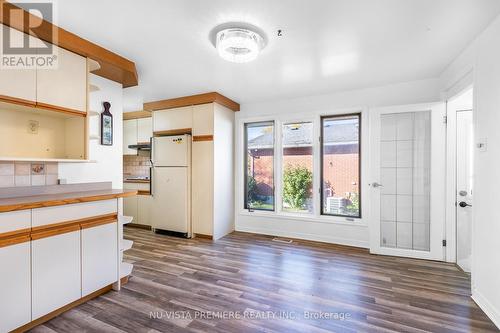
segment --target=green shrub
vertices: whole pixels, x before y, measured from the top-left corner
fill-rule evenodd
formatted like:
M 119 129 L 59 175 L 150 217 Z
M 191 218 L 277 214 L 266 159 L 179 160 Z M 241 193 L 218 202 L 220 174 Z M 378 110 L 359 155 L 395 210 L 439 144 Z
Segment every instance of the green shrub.
M 248 176 L 247 185 L 247 199 L 249 203 L 251 203 L 257 200 L 257 183 L 254 177 L 250 176 Z
M 284 202 L 288 204 L 291 208 L 296 209 L 300 209 L 304 208 L 307 199 L 310 195 L 311 190 L 312 186 L 312 172 L 304 167 L 295 167 L 287 166 L 284 172 L 283 179 L 283 198 Z

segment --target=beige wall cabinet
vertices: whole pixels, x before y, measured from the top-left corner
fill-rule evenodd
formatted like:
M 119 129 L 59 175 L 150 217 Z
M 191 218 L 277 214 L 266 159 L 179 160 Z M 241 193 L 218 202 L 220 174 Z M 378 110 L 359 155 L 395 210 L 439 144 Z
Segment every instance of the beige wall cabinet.
M 23 101 L 35 103 L 36 101 L 36 68 L 28 69 L 8 69 L 2 68 L 0 71 L 0 94 L 3 98 L 8 97 L 24 100 Z M 15 29 L 2 25 L 0 25 L 0 41 L 3 46 L 3 35 L 4 29 L 10 34 L 11 44 L 19 45 L 23 45 L 23 41 L 25 34 Z M 30 43 L 36 39 L 30 36 Z
M 87 59 L 79 55 L 58 47 L 54 45 L 55 51 L 57 55 L 57 69 L 37 69 L 36 78 L 37 76 L 36 84 L 37 102 L 41 105 L 46 104 L 52 106 L 83 112 L 87 112 Z
M 137 122 L 136 118 L 131 120 L 127 120 L 123 121 L 123 155 L 137 155 L 137 150 L 128 148 L 129 145 L 133 145 L 137 144 Z
M 152 129 L 152 118 L 151 117 L 145 118 L 123 120 L 123 155 L 137 155 L 137 150 L 128 148 L 129 145 L 135 145 L 139 143 L 149 143 L 151 138 L 153 134 Z
M 192 135 L 195 136 L 209 135 L 213 135 L 214 131 L 214 104 L 207 104 L 197 105 L 193 106 L 192 114 L 193 124 Z
M 184 129 L 191 129 L 193 125 L 192 117 L 192 113 L 193 107 L 191 106 L 177 108 L 164 110 L 154 111 L 153 116 L 153 132 L 165 132 Z
M 152 118 L 150 117 L 148 118 L 141 118 L 137 119 L 137 143 L 149 143 L 151 138 L 153 134 L 151 133 L 153 132 L 152 127 Z

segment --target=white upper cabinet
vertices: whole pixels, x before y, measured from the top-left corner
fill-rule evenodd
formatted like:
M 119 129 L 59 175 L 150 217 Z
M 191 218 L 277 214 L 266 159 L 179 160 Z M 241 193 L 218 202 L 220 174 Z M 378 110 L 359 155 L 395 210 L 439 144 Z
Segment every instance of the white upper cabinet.
M 55 53 L 57 56 L 57 69 L 37 69 L 36 84 L 37 102 L 43 106 L 43 104 L 74 110 L 82 112 L 86 112 L 87 106 L 87 59 L 81 56 L 61 48 L 54 45 Z
M 141 118 L 137 119 L 137 142 L 140 143 L 149 143 L 151 138 L 153 134 L 151 133 L 153 132 L 152 127 L 152 118 L 150 117 L 148 118 Z
M 0 71 L 0 95 L 4 97 L 10 97 L 16 99 L 20 99 L 26 102 L 36 103 L 36 69 L 8 69 L 2 68 Z M 3 35 L 4 29 L 9 31 L 11 45 L 18 46 L 23 45 L 23 41 L 25 34 L 15 29 L 2 25 L 0 25 L 0 42 L 4 45 Z M 36 39 L 30 36 L 30 43 Z
M 193 136 L 209 135 L 213 135 L 214 129 L 214 103 L 209 104 L 195 105 L 192 112 L 193 126 L 192 125 L 193 130 L 192 132 Z
M 138 130 L 137 126 L 137 122 L 136 118 L 131 120 L 127 120 L 123 121 L 123 155 L 137 155 L 137 150 L 132 149 L 128 148 L 129 145 L 133 145 L 137 144 L 137 130 Z
M 193 125 L 192 116 L 192 106 L 186 106 L 188 107 L 183 107 L 171 109 L 156 111 L 153 112 L 153 131 L 156 132 L 168 131 L 184 129 L 191 129 Z

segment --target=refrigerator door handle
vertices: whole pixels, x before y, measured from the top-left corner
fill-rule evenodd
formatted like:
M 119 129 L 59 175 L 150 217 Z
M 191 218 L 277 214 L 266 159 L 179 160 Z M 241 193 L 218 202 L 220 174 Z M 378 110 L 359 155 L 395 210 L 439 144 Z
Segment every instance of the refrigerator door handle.
M 154 140 L 153 142 L 153 137 L 150 137 L 150 150 L 151 148 L 150 155 L 150 161 L 152 166 L 154 166 L 153 160 L 154 152 L 153 144 Z
M 150 194 L 152 198 L 153 196 L 153 167 L 150 167 L 149 173 L 150 173 L 149 179 L 150 181 Z

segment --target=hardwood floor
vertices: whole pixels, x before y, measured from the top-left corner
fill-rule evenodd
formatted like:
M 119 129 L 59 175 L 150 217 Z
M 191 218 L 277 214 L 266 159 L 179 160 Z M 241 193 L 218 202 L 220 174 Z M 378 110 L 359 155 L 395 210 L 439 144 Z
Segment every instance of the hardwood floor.
M 283 332 L 498 332 L 494 325 L 470 298 L 470 279 L 454 265 L 428 261 L 369 255 L 367 250 L 303 241 L 286 244 L 271 241 L 273 237 L 241 233 L 234 233 L 216 242 L 205 239 L 186 240 L 154 234 L 150 231 L 126 228 L 125 238 L 134 240 L 134 247 L 125 254 L 126 260 L 135 264 L 132 276 L 120 292 L 111 292 L 71 310 L 36 328 L 32 332 Z M 328 315 L 334 319 L 324 319 Z

